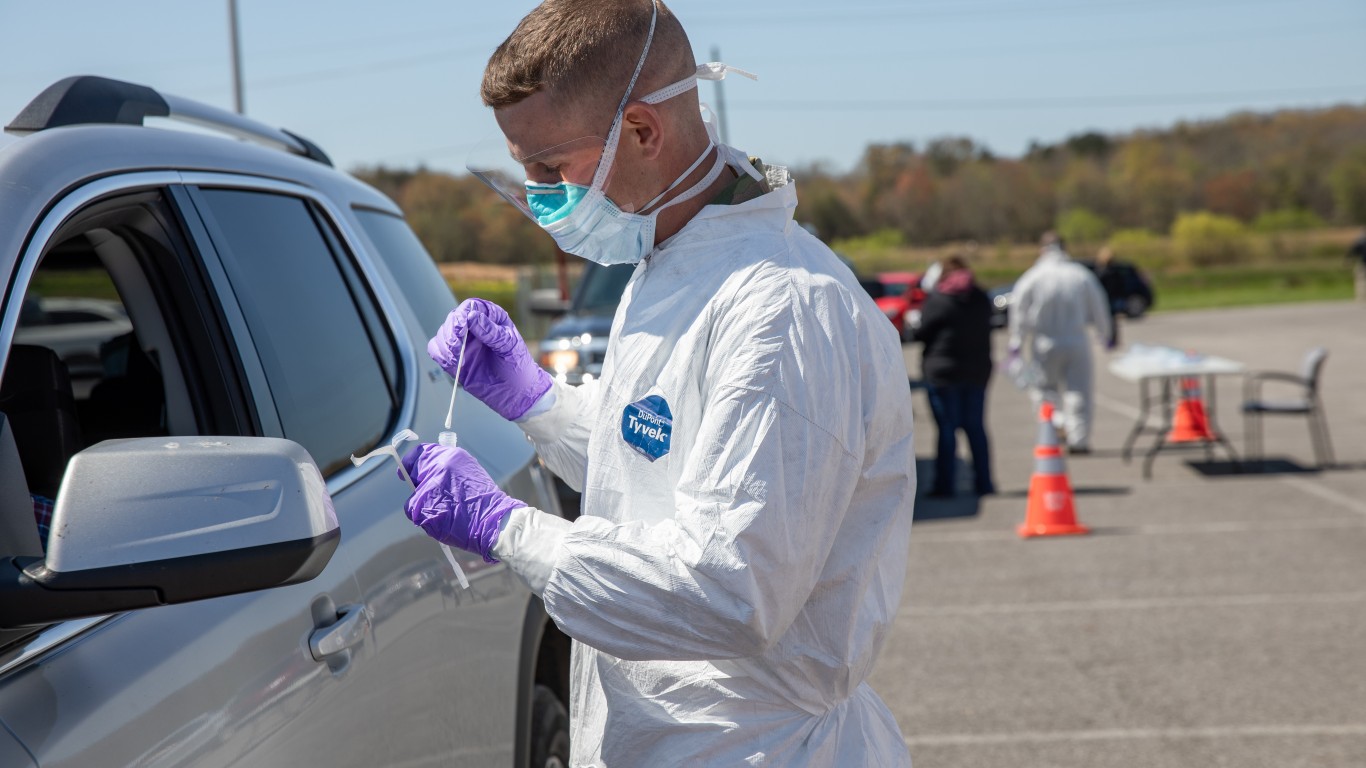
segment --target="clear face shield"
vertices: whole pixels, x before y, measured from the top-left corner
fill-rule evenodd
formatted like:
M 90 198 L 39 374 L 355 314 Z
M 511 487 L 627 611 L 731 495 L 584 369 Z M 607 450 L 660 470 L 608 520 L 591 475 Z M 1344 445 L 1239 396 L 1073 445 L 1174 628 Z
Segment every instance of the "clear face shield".
M 606 140 L 596 136 L 586 136 L 556 144 L 517 158 L 501 131 L 495 129 L 489 136 L 478 144 L 467 159 L 467 170 L 536 223 L 542 224 L 570 201 L 565 196 L 575 194 L 575 187 L 586 189 L 591 185 L 601 160 Z M 572 186 L 564 187 L 560 182 L 569 182 Z

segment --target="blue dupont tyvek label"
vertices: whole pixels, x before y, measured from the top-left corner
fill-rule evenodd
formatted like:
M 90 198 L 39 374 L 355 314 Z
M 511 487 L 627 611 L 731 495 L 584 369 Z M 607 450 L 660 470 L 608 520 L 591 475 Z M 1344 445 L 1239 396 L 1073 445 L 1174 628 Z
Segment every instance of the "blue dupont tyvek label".
M 625 442 L 652 462 L 668 454 L 672 425 L 671 412 L 667 403 L 662 396 L 652 395 L 625 407 L 622 420 L 622 435 Z

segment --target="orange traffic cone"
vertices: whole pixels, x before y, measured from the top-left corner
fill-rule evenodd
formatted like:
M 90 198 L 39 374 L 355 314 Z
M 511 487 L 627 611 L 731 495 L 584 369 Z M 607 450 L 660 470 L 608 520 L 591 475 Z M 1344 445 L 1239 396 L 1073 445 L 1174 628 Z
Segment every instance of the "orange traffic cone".
M 1018 527 L 1018 533 L 1022 538 L 1089 533 L 1089 529 L 1078 523 L 1075 513 L 1073 493 L 1067 476 L 1056 429 L 1052 420 L 1054 407 L 1046 402 L 1041 406 L 1039 435 L 1035 453 L 1035 469 L 1031 480 L 1025 522 Z
M 1198 378 L 1190 377 L 1181 380 L 1182 395 L 1173 417 L 1172 427 L 1165 440 L 1170 443 L 1213 441 L 1215 437 L 1210 427 L 1205 407 L 1203 402 Z

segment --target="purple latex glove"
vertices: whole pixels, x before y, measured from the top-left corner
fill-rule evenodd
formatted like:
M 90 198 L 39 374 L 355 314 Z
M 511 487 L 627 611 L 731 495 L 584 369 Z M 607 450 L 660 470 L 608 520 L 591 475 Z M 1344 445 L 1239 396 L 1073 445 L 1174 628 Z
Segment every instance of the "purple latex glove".
M 449 316 L 427 347 L 430 356 L 450 375 L 456 376 L 462 345 L 467 339 L 468 346 L 460 375 L 460 385 L 507 420 L 515 420 L 525 414 L 552 386 L 552 378 L 533 361 L 525 343 L 506 312 L 502 308 L 483 299 L 473 298 L 462 302 Z
M 523 502 L 508 496 L 494 482 L 474 457 L 465 450 L 421 443 L 403 458 L 404 466 L 416 487 L 404 507 L 409 519 L 435 540 L 463 550 L 479 554 L 489 563 L 497 562 L 490 554 L 498 536 L 501 522 L 511 510 L 528 506 Z

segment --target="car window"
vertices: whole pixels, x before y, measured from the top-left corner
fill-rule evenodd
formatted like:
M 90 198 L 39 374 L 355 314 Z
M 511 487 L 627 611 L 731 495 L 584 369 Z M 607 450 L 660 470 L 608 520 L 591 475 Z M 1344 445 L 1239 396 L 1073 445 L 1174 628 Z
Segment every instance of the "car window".
M 20 324 L 7 351 L 0 386 L 0 478 L 0 520 L 5 521 L 0 548 L 10 553 L 38 554 L 33 547 L 45 549 L 54 505 L 72 456 L 90 446 L 111 439 L 197 434 L 200 421 L 185 376 L 184 344 L 177 341 L 187 318 L 175 314 L 165 293 L 180 279 L 172 267 L 178 256 L 166 235 L 163 203 L 158 192 L 139 192 L 124 198 L 109 199 L 79 212 L 45 246 L 28 284 L 12 289 L 23 294 Z M 34 538 L 11 540 L 21 530 L 13 525 L 26 517 L 33 525 Z
M 83 397 L 103 377 L 109 355 L 107 348 L 110 341 L 132 330 L 116 288 L 109 274 L 96 260 L 72 256 L 76 252 L 71 245 L 64 244 L 41 261 L 32 279 L 26 300 L 37 310 L 19 323 L 14 343 L 51 348 L 67 368 L 77 395 Z M 97 302 L 107 305 L 109 316 L 103 317 L 92 312 L 53 308 L 76 301 Z M 99 324 L 80 328 L 62 328 L 61 326 Z M 67 241 L 73 243 L 85 241 L 81 238 Z
M 284 436 L 304 446 L 327 476 L 349 465 L 349 455 L 366 452 L 380 441 L 396 414 L 396 385 L 386 374 L 384 357 L 394 355 L 393 342 L 366 318 L 378 316 L 369 294 L 345 278 L 355 270 L 305 200 L 284 195 L 231 189 L 203 189 L 204 218 L 222 258 L 266 376 Z
M 355 213 L 364 230 L 402 287 L 405 299 L 415 312 L 422 327 L 432 333 L 439 328 L 455 305 L 455 299 L 449 287 L 436 268 L 431 257 L 403 219 L 388 213 L 358 208 Z

